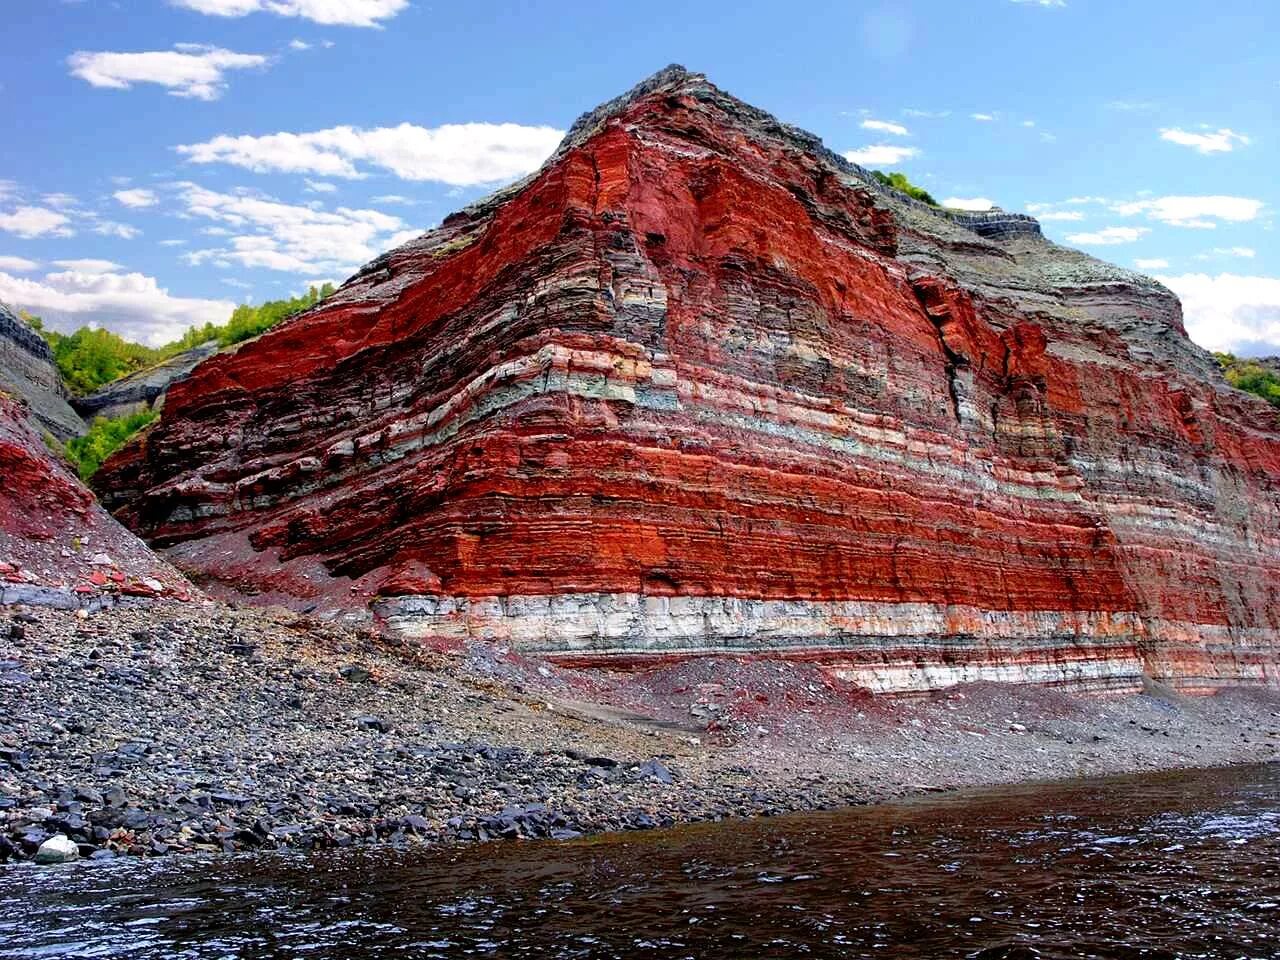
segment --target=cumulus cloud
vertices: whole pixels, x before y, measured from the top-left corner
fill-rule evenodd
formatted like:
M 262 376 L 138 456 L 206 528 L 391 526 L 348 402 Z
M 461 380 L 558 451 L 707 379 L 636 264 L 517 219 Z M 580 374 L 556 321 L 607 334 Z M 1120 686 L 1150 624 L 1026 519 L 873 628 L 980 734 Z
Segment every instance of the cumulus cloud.
M 1189 147 L 1202 154 L 1224 153 L 1233 151 L 1237 145 L 1246 146 L 1251 142 L 1249 137 L 1226 128 L 1213 131 L 1206 128 L 1204 132 L 1196 132 L 1186 131 L 1180 128 L 1168 128 L 1160 130 L 1160 136 L 1162 140 Z
M 918 148 L 885 144 L 870 145 L 846 152 L 843 156 L 851 162 L 866 166 L 893 165 L 900 163 L 904 160 L 917 156 L 919 152 Z
M 331 212 L 311 205 L 293 205 L 248 191 L 226 193 L 209 190 L 191 182 L 176 185 L 187 216 L 213 221 L 215 225 L 205 231 L 228 237 L 224 246 L 191 251 L 182 256 L 188 264 L 197 265 L 209 262 L 221 267 L 238 266 L 269 269 L 310 277 L 322 274 L 347 274 L 379 253 L 417 235 L 397 217 L 374 210 L 339 207 Z
M 944 198 L 942 206 L 960 210 L 981 212 L 991 210 L 995 205 L 992 200 L 982 197 L 969 198 L 957 197 Z
M 336 185 L 322 181 L 316 181 L 309 179 L 305 179 L 305 188 L 307 192 L 322 193 L 333 193 L 337 191 Z
M 21 272 L 29 272 L 39 268 L 39 263 L 29 259 L 18 256 L 0 255 L 0 271 Z
M 1166 259 L 1160 258 L 1139 258 L 1134 261 L 1135 265 L 1138 269 L 1147 270 L 1168 269 L 1169 263 Z
M 864 129 L 885 133 L 898 136 L 909 136 L 909 129 L 903 125 L 889 121 L 885 121 L 873 119 L 867 119 L 862 121 L 860 126 Z
M 159 286 L 155 278 L 137 273 L 71 270 L 47 274 L 42 280 L 17 277 L 0 269 L 0 301 L 39 314 L 51 328 L 68 331 L 83 325 L 107 327 L 127 338 L 155 345 L 176 339 L 190 326 L 225 322 L 234 306 L 230 301 L 174 297 Z
M 1191 228 L 1213 229 L 1217 224 L 1213 221 L 1244 222 L 1255 220 L 1264 207 L 1264 202 L 1255 199 L 1231 196 L 1167 196 L 1113 204 L 1111 210 L 1125 216 L 1145 214 L 1148 218 L 1168 225 Z
M 484 123 L 449 124 L 430 129 L 404 122 L 398 126 L 367 129 L 342 126 L 306 133 L 283 132 L 262 136 L 219 136 L 207 142 L 177 146 L 177 151 L 195 163 L 225 163 L 258 172 L 284 172 L 354 179 L 367 177 L 369 167 L 387 170 L 406 181 L 435 181 L 457 186 L 470 186 L 510 180 L 535 170 L 556 148 L 564 132 L 551 127 Z
M 20 206 L 9 213 L 0 212 L 0 229 L 27 239 L 42 237 L 66 237 L 74 235 L 74 230 L 69 226 L 70 220 L 65 214 L 44 207 Z
M 987 113 L 972 113 L 970 115 L 971 119 L 982 122 L 991 122 L 995 120 L 995 116 Z
M 280 16 L 306 19 L 320 24 L 365 27 L 378 27 L 381 21 L 392 18 L 409 6 L 409 0 L 169 0 L 174 5 L 206 14 L 227 17 L 239 17 L 258 12 L 267 12 Z
M 225 75 L 230 71 L 264 66 L 269 61 L 265 56 L 239 53 L 220 48 L 194 44 L 177 44 L 173 51 L 131 52 L 76 52 L 67 59 L 72 74 L 99 88 L 129 89 L 135 84 L 151 83 L 164 87 L 170 95 L 207 101 L 216 100 L 226 89 Z
M 1280 353 L 1280 277 L 1244 276 L 1227 273 L 1214 275 L 1198 274 L 1158 275 L 1158 279 L 1177 294 L 1183 302 L 1185 324 L 1192 339 L 1207 349 L 1253 355 Z
M 158 198 L 154 191 L 141 188 L 135 188 L 116 191 L 113 195 L 116 200 L 123 205 L 130 208 L 144 208 L 153 206 L 158 203 Z
M 311 48 L 311 44 L 299 39 L 292 39 L 289 44 L 289 48 L 296 51 L 304 51 Z
M 1150 231 L 1147 227 L 1137 227 L 1111 226 L 1092 232 L 1070 234 L 1066 238 L 1069 243 L 1083 245 L 1115 245 L 1135 242 Z

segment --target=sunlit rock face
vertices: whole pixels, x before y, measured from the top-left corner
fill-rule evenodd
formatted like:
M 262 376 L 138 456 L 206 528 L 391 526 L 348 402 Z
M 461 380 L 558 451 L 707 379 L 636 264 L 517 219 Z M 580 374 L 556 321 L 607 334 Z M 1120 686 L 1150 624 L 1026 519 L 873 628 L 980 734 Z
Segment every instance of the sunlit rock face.
M 70 397 L 56 365 L 51 348 L 41 335 L 25 323 L 4 304 L 0 304 L 0 391 L 23 401 L 36 428 L 61 442 L 86 433 L 86 425 L 69 403 Z
M 1210 357 L 1186 339 L 1176 298 L 1158 283 L 1047 242 L 1032 219 L 1008 214 L 946 215 L 882 188 L 810 137 L 724 94 L 700 76 L 672 67 L 581 119 L 542 170 L 369 265 L 326 302 L 234 352 L 215 356 L 172 387 L 159 425 L 108 463 L 98 487 L 118 515 L 185 568 L 234 589 L 304 605 L 371 607 L 402 633 L 437 642 L 486 637 L 571 661 L 631 661 L 712 651 L 817 658 L 838 675 L 876 690 L 921 690 L 974 679 L 1132 689 L 1144 672 L 1189 689 L 1275 678 L 1280 601 L 1280 423 L 1266 403 L 1226 387 Z

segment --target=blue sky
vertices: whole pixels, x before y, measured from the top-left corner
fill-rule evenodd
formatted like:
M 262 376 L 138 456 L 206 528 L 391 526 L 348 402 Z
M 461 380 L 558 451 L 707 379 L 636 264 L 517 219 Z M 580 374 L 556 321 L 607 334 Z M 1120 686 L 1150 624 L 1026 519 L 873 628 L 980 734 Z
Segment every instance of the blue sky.
M 0 62 L 0 121 L 10 147 L 0 159 L 0 300 L 38 312 L 63 329 L 94 322 L 156 344 L 205 319 L 223 320 L 235 302 L 285 296 L 322 279 L 341 280 L 364 260 L 441 220 L 448 212 L 537 166 L 576 116 L 670 62 L 682 62 L 736 95 L 822 136 L 830 147 L 872 166 L 902 170 L 945 202 L 1033 212 L 1054 239 L 1159 276 L 1184 298 L 1192 337 L 1209 348 L 1280 354 L 1280 252 L 1276 248 L 1277 102 L 1280 98 L 1280 4 L 1255 1 L 925 0 L 876 3 L 562 3 L 432 3 L 414 0 L 6 0 L 0 13 L 7 55 Z

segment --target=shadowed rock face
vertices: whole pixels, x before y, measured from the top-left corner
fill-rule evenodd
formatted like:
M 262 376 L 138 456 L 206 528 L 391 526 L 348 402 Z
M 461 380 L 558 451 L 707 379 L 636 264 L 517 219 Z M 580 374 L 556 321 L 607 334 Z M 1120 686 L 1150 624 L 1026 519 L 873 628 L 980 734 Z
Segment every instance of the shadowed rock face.
M 69 403 L 69 395 L 63 383 L 48 343 L 4 305 L 0 303 L 0 390 L 20 398 L 27 403 L 31 414 L 41 430 L 47 431 L 61 442 L 85 433 L 85 425 Z
M 1110 689 L 1135 687 L 1143 671 L 1194 690 L 1231 680 L 1273 680 L 1280 605 L 1280 422 L 1266 403 L 1226 387 L 1212 359 L 1186 339 L 1176 298 L 1158 283 L 1047 242 L 1028 218 L 945 215 L 883 188 L 808 135 L 728 96 L 700 77 L 672 67 L 581 119 L 543 169 L 367 266 L 322 305 L 239 349 L 210 359 L 171 389 L 160 423 L 98 474 L 98 488 L 119 516 L 186 568 L 242 591 L 326 606 L 372 606 L 401 632 L 438 641 L 485 636 L 570 659 L 630 659 L 724 650 L 819 658 L 842 677 L 878 690 L 923 689 L 979 677 Z

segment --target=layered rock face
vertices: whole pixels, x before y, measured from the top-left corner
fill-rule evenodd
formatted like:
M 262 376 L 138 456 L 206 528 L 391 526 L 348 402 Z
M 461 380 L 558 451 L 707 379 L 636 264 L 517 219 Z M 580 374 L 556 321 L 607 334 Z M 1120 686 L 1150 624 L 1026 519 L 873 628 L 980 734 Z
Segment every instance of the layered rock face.
M 25 400 L 38 425 L 62 442 L 85 433 L 85 425 L 70 404 L 68 391 L 63 383 L 48 343 L 4 305 L 0 303 L 0 390 Z
M 72 401 L 77 412 L 88 422 L 98 417 L 117 418 L 162 407 L 167 390 L 174 381 L 187 375 L 201 362 L 218 351 L 218 341 L 210 341 L 147 368 L 107 384 L 95 391 Z
M 1212 360 L 1184 336 L 1177 300 L 1156 282 L 1051 244 L 1026 216 L 944 214 L 886 189 L 805 134 L 724 94 L 703 78 L 672 67 L 581 119 L 542 170 L 369 265 L 322 305 L 232 352 L 211 358 L 171 389 L 160 423 L 100 472 L 97 486 L 118 515 L 188 569 L 238 589 L 307 604 L 372 607 L 399 631 L 436 642 L 485 637 L 578 663 L 718 652 L 811 657 L 872 690 L 919 690 L 977 678 L 1131 689 L 1145 673 L 1189 689 L 1275 678 L 1280 605 L 1280 422 L 1266 403 L 1226 387 Z
M 36 431 L 28 406 L 14 398 L 0 393 L 0 604 L 31 603 L 68 607 L 97 607 L 111 604 L 126 596 L 189 598 L 191 585 L 136 537 L 112 518 L 58 457 L 52 454 Z

